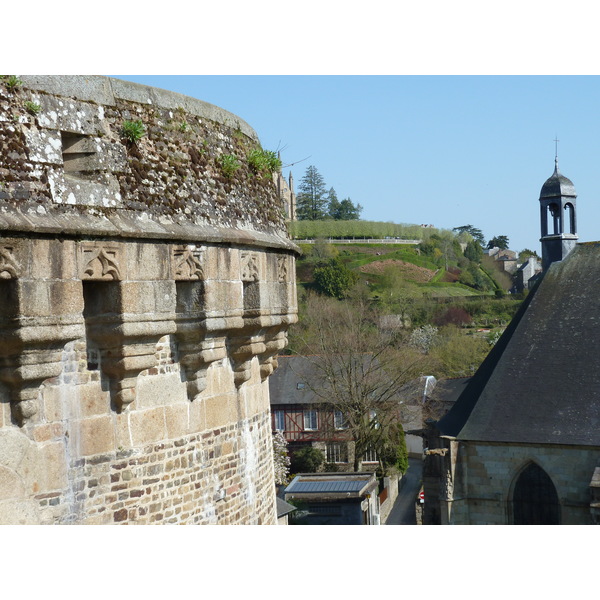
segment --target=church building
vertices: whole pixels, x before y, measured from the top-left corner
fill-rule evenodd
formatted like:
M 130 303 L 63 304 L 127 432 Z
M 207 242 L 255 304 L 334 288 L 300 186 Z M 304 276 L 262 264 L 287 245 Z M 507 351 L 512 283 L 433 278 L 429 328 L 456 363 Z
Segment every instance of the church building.
M 554 173 L 544 184 L 540 194 L 542 259 L 544 270 L 538 283 L 529 294 L 515 317 L 452 408 L 439 422 L 429 424 L 423 478 L 425 494 L 424 524 L 600 524 L 600 372 L 596 363 L 600 345 L 600 242 L 577 244 L 576 195 L 573 183 L 560 173 L 557 162 Z

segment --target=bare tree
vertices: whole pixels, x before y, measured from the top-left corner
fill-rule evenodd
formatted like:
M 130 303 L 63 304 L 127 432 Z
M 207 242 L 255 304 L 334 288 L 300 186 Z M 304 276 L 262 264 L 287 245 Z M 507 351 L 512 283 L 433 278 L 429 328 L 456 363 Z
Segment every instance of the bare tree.
M 406 452 L 403 433 L 399 418 L 399 391 L 406 382 L 421 374 L 420 367 L 423 363 L 423 355 L 407 344 L 399 333 L 382 334 L 378 327 L 380 314 L 363 301 L 344 302 L 309 294 L 300 328 L 291 341 L 292 351 L 310 358 L 314 367 L 314 379 L 306 382 L 328 411 L 339 411 L 344 417 L 347 434 L 355 444 L 354 470 L 359 471 L 364 454 L 371 449 L 376 452 L 384 472 L 399 462 L 399 457 Z

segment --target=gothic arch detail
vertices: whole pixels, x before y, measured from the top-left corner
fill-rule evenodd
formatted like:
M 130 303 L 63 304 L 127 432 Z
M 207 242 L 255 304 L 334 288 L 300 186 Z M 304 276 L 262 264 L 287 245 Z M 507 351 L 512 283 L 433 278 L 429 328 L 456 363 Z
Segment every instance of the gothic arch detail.
M 514 479 L 510 496 L 511 522 L 516 525 L 555 525 L 561 523 L 561 510 L 558 495 L 553 482 L 544 469 L 531 460 L 520 471 Z
M 175 280 L 201 280 L 205 279 L 204 268 L 204 248 L 195 248 L 187 247 L 185 248 L 176 248 L 173 255 L 174 265 Z
M 115 249 L 102 247 L 83 247 L 83 260 L 82 279 L 97 280 L 121 280 L 122 278 L 118 262 L 117 252 Z

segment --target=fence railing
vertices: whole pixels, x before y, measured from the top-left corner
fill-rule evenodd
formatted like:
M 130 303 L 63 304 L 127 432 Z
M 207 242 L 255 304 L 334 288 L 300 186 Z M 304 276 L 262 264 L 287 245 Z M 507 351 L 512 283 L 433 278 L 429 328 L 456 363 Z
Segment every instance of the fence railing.
M 348 238 L 342 239 L 332 238 L 328 238 L 324 241 L 331 244 L 397 244 L 416 245 L 420 244 L 423 240 L 409 240 L 397 238 L 385 238 L 381 239 L 367 238 Z M 311 239 L 293 239 L 294 243 L 299 244 L 313 244 L 317 240 Z

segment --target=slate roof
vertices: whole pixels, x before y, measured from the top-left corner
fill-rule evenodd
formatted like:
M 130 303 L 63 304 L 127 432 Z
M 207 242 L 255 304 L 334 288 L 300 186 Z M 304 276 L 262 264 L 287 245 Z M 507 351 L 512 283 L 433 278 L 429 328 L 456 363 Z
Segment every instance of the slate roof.
M 446 403 L 452 403 L 456 402 L 470 381 L 472 377 L 465 377 L 461 378 L 456 378 L 442 379 L 438 380 L 435 388 L 434 397 L 437 399 Z
M 323 401 L 310 388 L 305 382 L 309 381 L 316 387 L 320 387 L 318 383 L 320 373 L 314 363 L 319 357 L 289 356 L 278 356 L 278 367 L 269 378 L 270 404 L 306 404 Z M 305 384 L 303 389 L 298 389 L 298 383 Z
M 314 364 L 319 360 L 319 356 L 278 356 L 278 367 L 269 378 L 270 405 L 287 404 L 299 404 L 322 403 L 324 399 L 311 391 L 311 386 L 315 389 L 324 388 L 322 371 Z M 424 393 L 432 386 L 427 384 L 427 377 L 419 377 L 401 387 L 398 392 L 398 398 L 407 402 L 422 403 Z M 365 369 L 369 368 L 369 358 L 365 358 Z M 304 387 L 298 388 L 298 384 L 304 384 Z
M 580 244 L 561 262 L 553 263 L 524 302 L 515 317 L 447 415 L 437 423 L 441 433 L 462 440 L 498 442 L 600 446 L 600 242 Z
M 540 194 L 540 198 L 546 198 L 566 196 L 576 197 L 575 187 L 571 180 L 560 173 L 557 162 L 556 163 L 554 172 L 550 178 L 548 178 L 542 187 Z

